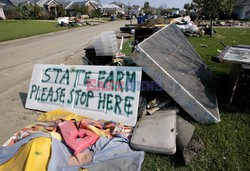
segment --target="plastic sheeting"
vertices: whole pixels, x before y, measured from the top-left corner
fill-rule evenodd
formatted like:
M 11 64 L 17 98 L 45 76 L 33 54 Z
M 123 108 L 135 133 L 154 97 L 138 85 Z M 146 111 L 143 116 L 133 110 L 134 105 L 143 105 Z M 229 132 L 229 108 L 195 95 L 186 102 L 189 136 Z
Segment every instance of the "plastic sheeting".
M 69 24 L 69 17 L 59 17 L 58 19 L 58 23 L 59 25 L 63 23 L 62 22 L 65 24 Z
M 51 147 L 51 138 L 41 137 L 30 140 L 27 144 L 26 144 L 20 148 L 16 154 L 9 160 L 5 163 L 1 165 L 0 166 L 0 170 L 13 171 L 46 171 L 47 169 L 48 162 L 50 157 Z
M 50 121 L 60 119 L 67 120 L 71 120 L 73 119 L 77 121 L 81 121 L 83 119 L 87 117 L 80 116 L 75 114 L 71 112 L 68 112 L 64 110 L 52 110 L 54 111 L 50 111 L 41 115 L 38 119 L 38 121 Z

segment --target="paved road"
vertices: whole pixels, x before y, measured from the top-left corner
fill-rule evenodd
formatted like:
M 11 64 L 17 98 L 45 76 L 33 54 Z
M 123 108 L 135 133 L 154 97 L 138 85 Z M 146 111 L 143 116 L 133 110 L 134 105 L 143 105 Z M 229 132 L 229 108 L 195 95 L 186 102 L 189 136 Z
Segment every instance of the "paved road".
M 2 144 L 12 135 L 23 127 L 37 119 L 39 112 L 28 110 L 24 108 L 25 101 L 31 75 L 34 64 L 73 64 L 77 65 L 82 64 L 81 56 L 83 55 L 83 48 L 86 47 L 90 39 L 99 34 L 105 31 L 115 31 L 125 24 L 129 23 L 129 21 L 114 21 L 116 22 L 102 24 L 98 26 L 76 29 L 65 32 L 55 33 L 43 36 L 4 43 L 0 43 L 0 112 L 0 144 Z

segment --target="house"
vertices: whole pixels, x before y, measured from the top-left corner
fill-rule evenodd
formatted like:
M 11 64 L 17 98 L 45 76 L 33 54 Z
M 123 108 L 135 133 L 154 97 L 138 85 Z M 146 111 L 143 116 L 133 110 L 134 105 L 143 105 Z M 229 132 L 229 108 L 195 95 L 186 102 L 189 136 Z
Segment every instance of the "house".
M 142 8 L 138 5 L 132 5 L 131 10 L 131 14 L 136 17 L 138 17 L 141 12 L 142 14 Z
M 54 16 L 57 16 L 57 8 L 55 8 L 59 5 L 63 5 L 61 3 L 56 0 L 33 0 L 35 1 L 34 4 L 36 4 L 42 8 L 43 8 L 43 10 L 47 13 L 49 13 Z
M 8 6 L 12 5 L 12 2 L 11 4 L 10 0 L 0 0 L 0 3 L 4 4 L 6 4 L 2 6 L 4 12 L 6 10 Z
M 102 9 L 104 14 L 107 14 L 108 16 L 113 15 L 118 15 L 119 13 L 124 14 L 125 14 L 125 11 L 120 7 L 114 4 L 107 4 L 103 5 Z
M 233 9 L 232 14 L 236 16 L 237 16 L 238 19 L 250 19 L 250 0 L 236 0 L 234 4 L 233 5 Z
M 77 13 L 75 9 L 76 6 L 81 6 L 83 5 L 87 7 L 87 13 L 90 17 L 92 16 L 94 11 L 98 9 L 102 9 L 101 3 L 100 5 L 98 2 L 91 0 L 87 0 L 89 1 L 77 1 L 79 2 L 71 1 L 65 2 L 63 5 L 67 14 L 67 15 L 72 16 L 78 15 L 77 14 Z
M 120 2 L 116 1 L 113 2 L 109 4 L 113 4 L 119 6 L 122 10 L 123 11 L 126 13 L 128 13 L 128 6 Z
M 86 8 L 87 6 L 88 12 L 88 14 L 91 18 L 93 15 L 93 13 L 94 11 L 99 9 L 102 10 L 102 5 L 99 3 L 93 0 L 87 0 L 89 1 L 84 1 Z
M 68 1 L 63 4 L 63 5 L 66 12 L 67 16 L 74 16 L 78 15 L 79 12 L 78 12 L 76 8 L 81 6 L 86 4 L 82 1 L 83 2 L 80 2 Z
M 9 6 L 19 6 L 19 4 L 32 4 L 36 5 L 35 4 L 39 6 L 47 13 L 51 13 L 53 15 L 57 15 L 57 8 L 56 10 L 57 5 L 62 5 L 62 2 L 66 1 L 64 0 L 0 0 L 0 2 L 4 3 L 5 5 L 6 3 L 6 7 L 4 9 L 5 11 L 8 7 Z
M 5 4 L 0 2 L 0 18 L 4 20 L 6 19 L 5 16 L 3 8 L 4 5 L 5 7 Z

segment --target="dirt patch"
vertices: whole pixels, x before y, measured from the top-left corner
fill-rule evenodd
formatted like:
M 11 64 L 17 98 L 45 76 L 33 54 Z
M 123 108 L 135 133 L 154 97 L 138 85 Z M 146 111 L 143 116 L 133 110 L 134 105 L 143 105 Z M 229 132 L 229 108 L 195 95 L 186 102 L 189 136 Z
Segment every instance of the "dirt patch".
M 202 151 L 205 150 L 205 146 L 201 139 L 199 139 L 195 137 L 193 137 L 188 144 L 185 149 L 184 148 L 183 155 L 184 161 L 186 165 L 190 163 L 190 162 L 196 158 L 197 158 L 198 154 Z

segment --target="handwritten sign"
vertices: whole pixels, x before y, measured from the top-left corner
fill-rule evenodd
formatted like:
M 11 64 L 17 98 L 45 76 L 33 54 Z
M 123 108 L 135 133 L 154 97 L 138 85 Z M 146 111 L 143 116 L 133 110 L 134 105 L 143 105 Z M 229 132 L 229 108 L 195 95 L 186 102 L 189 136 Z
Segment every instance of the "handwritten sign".
M 116 121 L 127 125 L 134 126 L 136 123 L 138 108 L 139 95 L 140 91 L 141 71 L 142 71 L 141 67 L 126 67 L 104 66 L 94 66 L 76 65 L 72 66 L 60 65 L 54 65 L 36 64 L 34 67 L 26 103 L 26 108 L 34 109 L 43 111 L 47 111 L 57 109 L 64 109 L 90 118 Z

